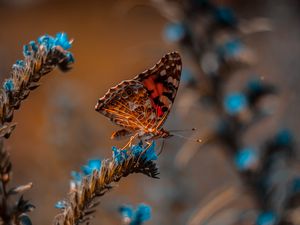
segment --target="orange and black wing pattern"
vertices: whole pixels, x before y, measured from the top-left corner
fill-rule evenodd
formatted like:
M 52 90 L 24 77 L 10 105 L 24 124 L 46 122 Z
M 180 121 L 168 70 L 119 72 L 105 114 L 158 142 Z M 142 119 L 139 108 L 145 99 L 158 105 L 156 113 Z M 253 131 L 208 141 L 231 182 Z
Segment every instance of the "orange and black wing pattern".
M 173 53 L 166 54 L 156 65 L 140 74 L 133 79 L 124 81 L 114 87 L 110 88 L 106 94 L 99 99 L 94 109 L 107 117 L 114 123 L 122 127 L 126 130 L 132 133 L 142 130 L 143 131 L 153 128 L 157 129 L 162 126 L 168 114 L 175 99 L 180 80 L 181 70 L 181 60 L 180 55 L 176 52 L 171 52 Z
M 148 92 L 144 87 L 139 81 L 131 80 L 121 82 L 121 83 L 116 86 L 111 88 L 103 97 L 99 99 L 97 104 L 95 107 L 96 111 L 97 111 L 109 118 L 112 122 L 124 128 L 129 131 L 133 132 L 146 129 L 153 126 L 153 123 L 155 123 L 155 111 L 152 105 L 149 97 Z
M 181 58 L 178 52 L 172 52 L 167 54 L 158 62 L 151 68 L 138 75 L 133 79 L 142 83 L 147 90 L 152 104 L 155 109 L 156 113 L 158 126 L 162 126 L 169 113 L 173 103 L 176 96 L 180 81 L 182 66 Z

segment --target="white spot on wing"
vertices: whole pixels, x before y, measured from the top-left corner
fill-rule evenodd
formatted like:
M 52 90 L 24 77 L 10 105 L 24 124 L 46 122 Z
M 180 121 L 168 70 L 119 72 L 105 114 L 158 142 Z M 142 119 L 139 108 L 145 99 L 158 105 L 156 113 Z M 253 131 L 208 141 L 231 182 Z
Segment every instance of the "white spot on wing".
M 166 70 L 162 70 L 160 73 L 160 75 L 164 76 L 165 74 L 166 76 Z
M 150 119 L 155 119 L 156 118 L 156 114 L 155 113 L 151 113 Z
M 128 102 L 128 103 L 130 110 L 133 110 L 131 111 L 135 110 L 136 107 L 137 109 L 137 106 L 133 103 L 132 102 Z
M 167 81 L 170 83 L 173 83 L 173 79 L 174 80 L 171 76 L 169 76 Z
M 173 79 L 173 82 L 172 82 L 175 87 L 177 87 L 179 85 L 179 81 L 175 79 Z
M 148 98 L 145 103 L 147 104 L 145 105 L 151 105 L 151 102 Z

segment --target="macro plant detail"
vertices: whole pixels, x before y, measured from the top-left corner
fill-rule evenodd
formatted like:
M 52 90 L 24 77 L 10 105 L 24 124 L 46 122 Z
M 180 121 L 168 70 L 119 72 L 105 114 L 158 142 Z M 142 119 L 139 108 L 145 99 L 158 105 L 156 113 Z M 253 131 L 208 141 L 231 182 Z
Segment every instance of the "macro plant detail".
M 1 216 L 1 223 L 6 224 L 32 224 L 27 214 L 35 207 L 21 196 L 15 204 L 9 204 L 9 199 L 15 195 L 18 195 L 31 188 L 31 183 L 13 188 L 7 190 L 7 185 L 10 180 L 12 168 L 8 153 L 3 144 L 3 137 L 8 138 L 16 124 L 9 124 L 12 120 L 14 110 L 18 109 L 22 101 L 28 96 L 30 91 L 35 89 L 40 85 L 38 82 L 40 78 L 50 72 L 57 66 L 63 71 L 69 70 L 71 65 L 74 61 L 73 54 L 67 50 L 71 47 L 71 42 L 65 33 L 59 33 L 54 37 L 47 35 L 41 36 L 37 42 L 32 41 L 23 47 L 24 60 L 19 60 L 12 68 L 11 78 L 5 80 L 3 86 L 4 90 L 1 96 L 2 115 L 1 142 L 1 195 L 2 203 L 0 208 Z M 83 223 L 89 220 L 93 209 L 92 208 L 97 205 L 96 198 L 103 195 L 112 188 L 114 182 L 118 182 L 121 178 L 133 173 L 142 173 L 150 177 L 157 178 L 158 170 L 154 161 L 158 158 L 154 149 L 155 144 L 154 142 L 145 149 L 140 142 L 138 145 L 132 145 L 129 150 L 118 149 L 114 147 L 112 151 L 114 157 L 102 161 L 97 159 L 88 161 L 88 164 L 82 167 L 82 173 L 72 171 L 73 179 L 70 184 L 69 201 L 59 201 L 55 206 L 64 211 L 56 217 L 54 224 L 76 224 Z
M 70 199 L 67 201 L 60 201 L 56 206 L 64 211 L 56 217 L 54 224 L 75 224 L 84 223 L 88 221 L 95 205 L 95 199 L 105 194 L 108 190 L 112 188 L 111 183 L 118 182 L 121 178 L 133 173 L 142 173 L 154 178 L 157 178 L 158 173 L 156 165 L 153 161 L 158 159 L 154 149 L 155 143 L 152 139 L 169 137 L 171 135 L 161 128 L 169 113 L 173 102 L 175 98 L 180 79 L 181 71 L 181 59 L 179 53 L 173 52 L 166 55 L 152 68 L 142 73 L 132 80 L 123 81 L 118 85 L 110 89 L 103 97 L 99 99 L 95 109 L 99 112 L 111 119 L 112 122 L 124 128 L 112 134 L 113 139 L 132 135 L 128 143 L 120 149 L 112 147 L 113 155 L 112 160 L 105 160 L 97 163 L 95 168 L 91 170 L 91 166 L 83 166 L 83 173 L 72 172 L 75 179 L 71 182 Z M 138 145 L 131 144 L 136 136 L 141 139 Z M 143 147 L 143 140 L 148 144 Z M 90 161 L 94 166 L 96 161 Z
M 2 109 L 1 119 L 2 123 L 1 132 L 1 150 L 0 154 L 1 158 L 1 206 L 0 208 L 1 224 L 17 224 L 30 225 L 31 221 L 27 213 L 34 209 L 34 205 L 23 199 L 23 195 L 19 197 L 17 196 L 31 188 L 32 183 L 8 189 L 7 185 L 11 178 L 12 170 L 12 165 L 9 158 L 9 154 L 3 144 L 4 138 L 8 138 L 15 127 L 15 124 L 10 124 L 12 121 L 14 110 L 19 109 L 21 102 L 28 97 L 29 93 L 40 85 L 38 82 L 42 76 L 47 74 L 57 67 L 63 71 L 68 71 L 74 60 L 72 53 L 68 51 L 71 47 L 72 41 L 70 41 L 65 33 L 59 33 L 54 37 L 48 35 L 40 36 L 37 42 L 33 41 L 23 47 L 24 60 L 18 60 L 12 67 L 11 77 L 4 81 L 3 88 L 1 105 Z M 96 159 L 88 161 L 88 164 L 83 166 L 81 172 L 72 172 L 73 179 L 71 180 L 70 187 L 69 200 L 60 201 L 56 204 L 56 208 L 62 209 L 62 213 L 56 216 L 53 224 L 71 224 L 88 223 L 95 206 L 98 204 L 97 198 L 103 195 L 113 187 L 113 183 L 118 182 L 121 178 L 133 173 L 141 173 L 153 178 L 158 178 L 158 169 L 154 161 L 157 159 L 154 142 L 145 149 L 141 143 L 130 146 L 130 149 L 126 150 L 113 147 L 112 151 L 113 155 L 111 159 L 101 160 Z M 14 196 L 18 198 L 16 203 L 10 205 L 10 199 Z
M 41 36 L 37 42 L 31 41 L 28 45 L 24 45 L 23 52 L 24 56 L 24 60 L 19 60 L 12 66 L 11 77 L 3 82 L 3 87 L 4 91 L 1 96 L 1 112 L 0 116 L 2 125 L 12 122 L 14 110 L 20 107 L 21 102 L 28 97 L 29 93 L 40 85 L 38 82 L 42 76 L 47 74 L 57 67 L 63 71 L 69 70 L 71 65 L 74 61 L 73 55 L 68 50 L 71 46 L 72 41 L 69 41 L 65 33 L 58 33 L 55 38 L 48 35 Z M 9 136 L 9 132 L 5 134 Z
M 155 151 L 155 145 L 154 141 L 150 147 L 144 148 L 141 143 L 137 145 L 133 145 L 128 149 L 124 150 L 113 147 L 112 151 L 113 155 L 111 159 L 97 160 L 98 159 L 90 160 L 87 165 L 82 166 L 82 172 L 72 172 L 73 180 L 71 180 L 69 198 L 66 200 L 59 201 L 55 206 L 63 211 L 55 217 L 54 223 L 55 225 L 89 223 L 89 221 L 92 217 L 92 213 L 96 210 L 93 208 L 100 203 L 99 198 L 105 194 L 108 191 L 113 188 L 115 183 L 120 181 L 120 179 L 134 173 L 140 173 L 153 178 L 158 178 L 159 173 L 155 161 L 157 158 Z M 140 223 L 131 223 L 135 225 Z
M 1 129 L 0 162 L 0 192 L 1 196 L 0 207 L 0 224 L 11 224 L 9 225 L 22 224 L 27 225 L 31 224 L 30 218 L 28 217 L 27 213 L 33 210 L 34 206 L 26 200 L 24 200 L 22 193 L 31 188 L 32 183 L 30 183 L 11 188 L 8 186 L 11 179 L 12 171 L 12 165 L 10 161 L 9 153 L 4 145 L 5 139 L 9 137 L 16 125 L 12 123 L 14 111 L 20 108 L 21 102 L 27 98 L 30 92 L 35 89 L 40 85 L 39 81 L 41 77 L 49 73 L 57 67 L 63 71 L 68 71 L 74 60 L 72 53 L 68 51 L 71 47 L 72 41 L 70 41 L 65 33 L 59 33 L 54 37 L 47 35 L 39 37 L 37 41 L 32 41 L 28 44 L 24 46 L 23 51 L 24 59 L 16 62 L 12 67 L 10 77 L 4 81 L 2 90 L 0 96 L 0 113 Z

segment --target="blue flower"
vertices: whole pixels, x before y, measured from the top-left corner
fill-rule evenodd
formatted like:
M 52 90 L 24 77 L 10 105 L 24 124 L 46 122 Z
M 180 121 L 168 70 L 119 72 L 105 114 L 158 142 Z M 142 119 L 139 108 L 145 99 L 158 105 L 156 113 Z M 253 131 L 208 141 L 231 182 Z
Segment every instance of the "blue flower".
M 21 214 L 19 218 L 18 218 L 20 222 L 20 225 L 32 225 L 32 223 L 28 215 L 27 215 L 23 213 L 22 216 Z
M 300 177 L 298 177 L 294 179 L 292 183 L 292 191 L 293 193 L 297 193 L 300 192 Z
M 73 171 L 71 172 L 72 180 L 73 181 L 78 185 L 80 185 L 83 178 L 83 177 L 82 173 L 75 171 Z
M 249 147 L 239 150 L 235 157 L 235 164 L 239 171 L 240 169 L 241 171 L 250 169 L 257 164 L 258 160 L 258 156 L 256 151 L 253 149 Z
M 155 143 L 154 140 L 149 148 L 148 146 L 148 148 L 145 153 L 144 152 L 143 158 L 146 158 L 147 161 L 151 161 L 159 159 L 158 158 L 158 157 L 155 151 Z
M 31 52 L 28 45 L 24 45 L 23 48 L 23 54 L 26 58 L 26 56 L 30 56 L 31 54 Z
M 237 19 L 235 15 L 233 10 L 227 7 L 222 6 L 215 8 L 215 17 L 218 22 L 228 25 L 235 26 L 237 23 Z
M 60 209 L 65 209 L 66 208 L 66 204 L 68 204 L 64 201 L 59 201 L 55 204 L 55 208 Z
M 73 54 L 71 52 L 67 52 L 66 55 L 66 56 L 68 60 L 68 62 L 73 63 L 74 63 L 75 60 Z
M 144 149 L 142 146 L 142 145 L 141 141 L 138 145 L 132 145 L 131 150 L 132 155 L 134 155 L 136 157 L 140 156 L 141 153 L 143 153 Z
M 221 46 L 218 49 L 219 54 L 224 58 L 230 58 L 238 56 L 243 50 L 244 49 L 244 45 L 242 43 L 239 39 L 233 39 L 226 42 Z
M 135 211 L 130 205 L 125 205 L 120 207 L 119 210 L 122 216 L 126 221 L 130 221 L 129 225 L 140 225 L 144 223 L 146 221 L 150 219 L 151 219 L 151 207 L 147 205 L 143 204 L 139 204 Z
M 143 204 L 140 204 L 137 209 L 135 213 L 135 219 L 136 223 L 134 224 L 140 224 L 146 221 L 151 219 L 151 207 L 147 205 Z
M 133 208 L 129 205 L 124 205 L 119 208 L 119 212 L 120 212 L 123 218 L 129 218 L 131 221 L 131 219 L 133 216 L 134 212 Z
M 239 113 L 241 112 L 247 107 L 248 103 L 246 96 L 242 93 L 238 92 L 234 92 L 232 93 L 231 93 L 226 96 L 225 95 L 224 103 L 224 107 L 228 114 L 234 115 Z
M 277 134 L 275 138 L 276 142 L 276 144 L 277 144 L 281 146 L 285 146 L 290 145 L 293 141 L 293 136 L 291 132 L 287 129 L 284 129 L 280 130 Z
M 276 214 L 270 211 L 266 211 L 268 212 L 262 212 L 258 217 L 256 223 L 258 225 L 275 225 L 277 220 L 276 215 Z
M 262 80 L 257 79 L 254 79 L 250 80 L 247 84 L 247 89 L 248 89 L 253 92 L 258 93 L 256 92 L 261 92 L 263 89 L 263 85 L 261 81 Z
M 184 38 L 185 34 L 186 34 L 186 30 L 185 26 L 181 23 L 170 23 L 169 25 L 168 23 L 164 30 L 164 36 L 168 41 L 175 42 L 179 41 Z
M 13 91 L 15 86 L 14 87 L 14 83 L 12 79 L 9 79 L 5 80 L 5 81 L 3 85 L 3 87 L 5 90 L 10 92 Z
M 72 45 L 72 41 L 69 41 L 66 33 L 57 33 L 55 37 L 48 35 L 47 34 L 39 37 L 37 41 L 37 43 L 34 41 L 30 41 L 28 45 L 24 45 L 23 48 L 23 53 L 25 57 L 28 56 L 29 56 L 38 51 L 39 45 L 43 46 L 46 50 L 46 51 L 50 51 L 53 48 L 57 46 L 59 46 L 63 48 L 64 50 L 68 50 Z M 74 62 L 74 58 L 70 52 L 66 52 L 66 56 L 67 56 L 69 62 Z
M 51 36 L 50 36 L 46 34 L 47 35 L 42 36 L 38 38 L 38 43 L 41 45 L 45 46 L 46 49 L 49 50 L 55 46 L 56 39 Z
M 93 160 L 89 160 L 87 165 L 82 166 L 82 168 L 81 169 L 84 175 L 89 175 L 93 174 L 94 169 L 95 170 L 100 171 L 102 163 L 101 160 L 97 159 L 91 159 Z
M 115 147 L 112 148 L 113 153 L 113 157 L 114 161 L 118 164 L 122 164 L 127 157 L 128 157 L 127 152 L 127 150 L 122 150 Z
M 131 148 L 131 154 L 135 156 L 135 157 L 139 157 L 143 153 L 142 158 L 147 160 L 148 161 L 157 160 L 158 158 L 158 157 L 155 151 L 155 142 L 153 141 L 151 145 L 151 146 L 148 147 L 148 149 L 145 149 L 142 144 L 141 142 L 137 145 L 133 145 Z
M 38 38 L 38 43 L 41 45 L 45 46 L 46 49 L 49 50 L 56 46 L 60 46 L 61 47 L 65 50 L 67 50 L 72 47 L 72 42 L 68 40 L 68 37 L 66 33 L 60 32 L 62 33 L 57 33 L 55 37 L 53 37 L 49 35 L 45 35 Z M 38 48 L 37 47 L 37 46 L 32 44 L 36 44 L 34 42 L 30 42 L 33 50 Z
M 15 64 L 13 65 L 16 65 L 18 67 L 24 67 L 25 66 L 25 62 L 22 60 L 17 60 Z
M 66 33 L 57 33 L 56 36 L 55 41 L 55 45 L 61 46 L 64 50 L 69 50 L 67 49 L 71 48 L 71 41 L 68 40 L 68 37 Z
M 30 41 L 29 44 L 30 45 L 32 50 L 35 52 L 38 50 L 38 46 L 36 45 L 35 41 Z
M 122 164 L 130 155 L 132 155 L 137 158 L 141 156 L 142 159 L 146 159 L 146 161 L 149 161 L 156 160 L 158 157 L 155 151 L 155 143 L 153 142 L 150 147 L 149 145 L 146 150 L 145 146 L 144 148 L 142 142 L 139 143 L 139 144 L 131 146 L 130 150 L 122 150 L 115 147 L 112 148 L 113 153 L 113 157 L 114 161 L 118 164 Z

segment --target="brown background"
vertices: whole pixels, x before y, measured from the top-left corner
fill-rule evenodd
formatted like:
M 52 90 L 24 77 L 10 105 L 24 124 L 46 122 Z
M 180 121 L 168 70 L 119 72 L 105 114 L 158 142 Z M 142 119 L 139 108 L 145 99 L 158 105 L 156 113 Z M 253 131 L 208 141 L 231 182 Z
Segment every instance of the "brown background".
M 14 184 L 22 184 L 32 181 L 35 187 L 25 195 L 38 207 L 31 215 L 34 224 L 50 224 L 54 216 L 58 211 L 53 207 L 57 200 L 63 199 L 69 189 L 70 170 L 77 170 L 89 159 L 95 157 L 110 157 L 111 146 L 122 144 L 109 139 L 111 132 L 117 128 L 105 118 L 93 110 L 98 97 L 105 93 L 107 89 L 124 79 L 129 79 L 153 64 L 168 51 L 179 50 L 177 46 L 166 43 L 162 37 L 162 31 L 167 21 L 154 7 L 150 7 L 148 1 L 61 1 L 7 0 L 0 2 L 0 53 L 1 65 L 0 70 L 2 79 L 8 77 L 11 65 L 18 59 L 22 58 L 22 45 L 45 33 L 53 35 L 57 32 L 64 31 L 74 38 L 72 50 L 76 61 L 72 70 L 66 74 L 56 70 L 42 79 L 43 86 L 31 93 L 13 119 L 19 124 L 8 142 L 14 168 Z M 177 170 L 174 165 L 174 157 L 185 141 L 175 138 L 167 141 L 165 149 L 159 160 L 161 180 L 154 180 L 141 175 L 131 175 L 120 182 L 117 187 L 103 197 L 92 224 L 121 224 L 117 209 L 120 204 L 126 203 L 135 204 L 144 202 L 153 206 L 153 218 L 148 224 L 185 224 L 203 198 L 217 188 L 225 184 L 239 184 L 236 174 L 231 168 L 230 163 L 217 148 L 204 148 L 199 151 L 184 170 Z M 267 1 L 227 1 L 238 10 L 238 15 L 247 18 L 261 16 L 271 18 L 274 28 L 273 32 L 250 35 L 245 40 L 257 53 L 257 65 L 249 71 L 243 71 L 229 84 L 228 89 L 239 89 L 239 82 L 245 82 L 250 72 L 263 75 L 265 79 L 279 86 L 281 91 L 281 96 L 270 99 L 270 105 L 275 107 L 274 114 L 270 119 L 251 130 L 244 143 L 258 145 L 278 127 L 290 127 L 295 133 L 296 138 L 299 137 L 299 94 L 300 48 L 299 3 L 295 0 L 269 0 Z M 187 115 L 180 114 L 181 110 L 177 103 L 165 126 L 170 129 L 179 129 L 197 126 L 204 130 L 215 120 L 203 109 L 192 108 Z M 180 89 L 176 102 L 185 102 L 187 90 Z M 246 207 L 245 201 L 241 199 L 237 203 Z M 188 63 L 183 55 L 183 64 Z

